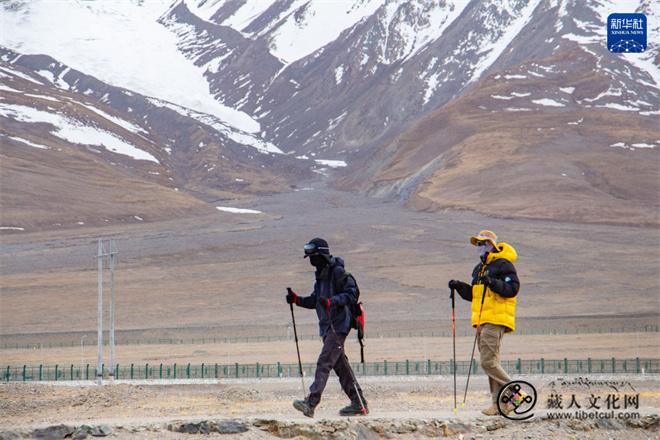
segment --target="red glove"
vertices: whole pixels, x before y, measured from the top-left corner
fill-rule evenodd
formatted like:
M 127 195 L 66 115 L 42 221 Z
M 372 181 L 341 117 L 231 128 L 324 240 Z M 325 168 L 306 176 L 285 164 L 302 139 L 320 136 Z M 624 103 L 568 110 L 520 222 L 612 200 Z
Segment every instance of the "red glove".
M 321 305 L 323 305 L 328 311 L 332 306 L 332 302 L 330 298 L 322 298 L 320 299 Z
M 286 303 L 290 304 L 295 303 L 297 306 L 299 303 L 299 296 L 289 287 L 287 287 Z

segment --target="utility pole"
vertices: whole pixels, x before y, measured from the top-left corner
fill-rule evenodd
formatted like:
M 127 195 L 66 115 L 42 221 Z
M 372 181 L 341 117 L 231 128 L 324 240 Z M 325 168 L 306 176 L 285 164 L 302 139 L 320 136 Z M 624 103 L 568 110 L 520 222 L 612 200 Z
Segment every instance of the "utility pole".
M 98 274 L 98 294 L 97 317 L 98 328 L 97 331 L 97 384 L 102 384 L 104 374 L 103 355 L 104 340 L 103 337 L 103 281 L 104 259 L 108 257 L 110 293 L 109 302 L 109 358 L 108 373 L 111 383 L 114 379 L 115 373 L 114 369 L 115 321 L 115 299 L 114 274 L 118 252 L 114 240 L 109 240 L 106 247 L 100 238 L 98 241 L 97 266 Z
M 98 385 L 102 385 L 103 375 L 103 348 L 104 344 L 103 339 L 103 260 L 104 252 L 103 243 L 100 238 L 98 241 L 97 268 L 98 285 L 97 322 L 98 327 L 97 330 L 97 369 L 96 380 Z
M 114 277 L 114 273 L 117 253 L 114 241 L 109 241 L 109 252 L 110 250 L 109 259 L 110 281 L 110 292 L 109 313 L 110 317 L 109 326 L 109 378 L 111 382 L 114 381 L 115 374 L 114 359 L 115 335 L 115 298 Z
M 81 377 L 82 379 L 82 374 L 84 363 L 84 340 L 87 336 L 86 334 L 81 337 L 80 344 L 81 351 L 80 364 Z

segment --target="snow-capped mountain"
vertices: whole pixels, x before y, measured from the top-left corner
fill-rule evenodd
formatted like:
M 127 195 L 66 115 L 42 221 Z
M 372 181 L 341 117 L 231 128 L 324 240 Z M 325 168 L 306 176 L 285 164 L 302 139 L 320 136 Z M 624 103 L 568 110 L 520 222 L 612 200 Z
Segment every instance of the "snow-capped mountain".
M 236 130 L 213 116 L 107 84 L 60 63 L 45 55 L 22 55 L 0 48 L 0 143 L 2 147 L 2 189 L 3 222 L 31 229 L 114 222 L 153 220 L 214 211 L 211 202 L 220 199 L 235 199 L 251 194 L 266 194 L 289 189 L 299 180 L 312 175 L 306 162 L 268 149 L 268 144 L 251 134 Z M 18 208 L 27 201 L 38 208 L 38 215 Z
M 482 135 L 480 146 L 485 152 L 491 143 L 485 130 L 524 130 L 522 126 L 504 128 L 498 121 L 526 121 L 540 146 L 534 156 L 521 159 L 532 162 L 565 150 L 544 146 L 543 130 L 571 131 L 571 141 L 599 155 L 600 149 L 645 149 L 645 154 L 657 155 L 660 137 L 653 129 L 659 113 L 660 8 L 649 0 L 618 2 L 611 0 L 346 0 L 329 2 L 322 0 L 128 0 L 113 2 L 11 0 L 1 5 L 3 68 L 37 75 L 56 99 L 61 92 L 87 106 L 86 96 L 98 109 L 143 129 L 154 144 L 137 146 L 171 171 L 179 186 L 207 199 L 220 190 L 240 194 L 238 170 L 251 170 L 252 192 L 282 190 L 310 176 L 312 171 L 328 174 L 323 168 L 346 166 L 339 185 L 380 195 L 420 201 L 420 192 L 449 176 L 458 156 L 443 156 L 459 147 L 469 133 Z M 605 21 L 611 12 L 645 12 L 649 26 L 649 48 L 644 54 L 611 54 L 605 47 Z M 459 203 L 446 195 L 424 198 L 423 207 L 461 206 L 472 209 L 484 200 Z M 642 127 L 639 136 L 613 136 L 622 122 Z M 457 123 L 449 108 L 480 121 L 475 125 Z M 635 174 L 640 181 L 656 178 L 657 166 Z M 17 112 L 5 109 L 0 120 L 20 121 Z M 533 204 L 525 215 L 533 216 L 545 210 Z M 2 75 L 0 81 L 8 88 L 17 79 Z M 516 166 L 505 163 L 503 168 L 512 171 Z M 2 99 L 5 106 L 18 103 Z
M 596 51 L 602 58 L 607 52 L 603 46 L 606 15 L 617 8 L 616 2 L 541 1 L 537 0 L 477 1 L 446 0 L 324 2 L 320 1 L 289 1 L 257 2 L 180 0 L 159 21 L 177 36 L 180 50 L 203 69 L 216 97 L 227 104 L 247 112 L 261 122 L 265 138 L 287 151 L 307 153 L 327 150 L 341 154 L 361 152 L 392 138 L 413 120 L 460 95 L 489 72 L 513 67 L 529 59 L 540 59 L 550 56 L 572 41 L 582 42 L 585 50 Z M 625 57 L 632 76 L 650 84 L 660 84 L 656 67 L 651 60 L 659 53 L 656 47 L 645 54 Z M 657 12 L 647 0 L 626 8 L 646 11 L 652 27 L 657 25 Z M 648 105 L 641 104 L 640 111 L 654 111 L 653 101 L 646 92 Z M 624 57 L 616 56 L 615 64 Z

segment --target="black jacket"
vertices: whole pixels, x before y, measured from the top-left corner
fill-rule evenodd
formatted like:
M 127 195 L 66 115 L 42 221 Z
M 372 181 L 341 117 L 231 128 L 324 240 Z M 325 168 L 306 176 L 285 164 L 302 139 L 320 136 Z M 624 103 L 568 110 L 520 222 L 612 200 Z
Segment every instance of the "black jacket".
M 299 297 L 298 306 L 310 309 L 315 309 L 319 319 L 320 337 L 325 337 L 327 333 L 332 331 L 333 326 L 336 333 L 346 335 L 350 332 L 352 316 L 349 305 L 357 303 L 357 291 L 355 283 L 352 277 L 344 277 L 343 286 L 337 286 L 339 280 L 344 272 L 344 261 L 338 257 L 331 257 L 330 264 L 321 271 L 316 271 L 316 280 L 313 291 L 308 297 Z M 318 300 L 320 298 L 330 298 L 332 305 L 329 312 Z
M 520 285 L 516 270 L 513 264 L 505 259 L 496 259 L 487 265 L 480 263 L 476 265 L 473 271 L 471 285 L 462 282 L 458 285 L 457 290 L 460 296 L 467 301 L 472 301 L 472 286 L 478 284 L 482 284 L 482 280 L 478 276 L 482 272 L 489 277 L 490 281 L 489 289 L 503 297 L 511 298 L 516 296 L 519 290 Z

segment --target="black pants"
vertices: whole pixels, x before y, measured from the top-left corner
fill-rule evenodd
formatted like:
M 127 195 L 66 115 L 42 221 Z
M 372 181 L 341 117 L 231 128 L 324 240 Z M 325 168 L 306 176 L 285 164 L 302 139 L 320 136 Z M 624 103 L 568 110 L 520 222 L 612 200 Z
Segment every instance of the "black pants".
M 343 391 L 350 398 L 351 402 L 359 402 L 357 391 L 364 400 L 361 388 L 357 382 L 353 383 L 353 373 L 347 358 L 344 353 L 343 346 L 347 335 L 330 332 L 324 338 L 322 350 L 318 358 L 314 381 L 310 388 L 310 394 L 308 398 L 309 405 L 313 406 L 317 406 L 320 401 L 331 370 L 334 370 L 338 377 Z

